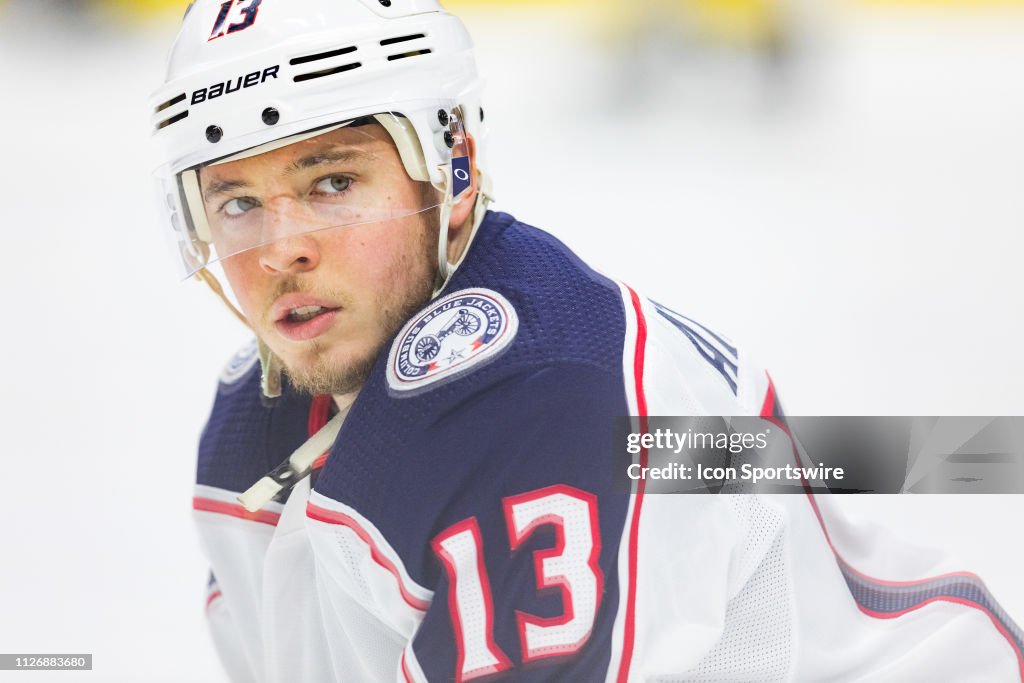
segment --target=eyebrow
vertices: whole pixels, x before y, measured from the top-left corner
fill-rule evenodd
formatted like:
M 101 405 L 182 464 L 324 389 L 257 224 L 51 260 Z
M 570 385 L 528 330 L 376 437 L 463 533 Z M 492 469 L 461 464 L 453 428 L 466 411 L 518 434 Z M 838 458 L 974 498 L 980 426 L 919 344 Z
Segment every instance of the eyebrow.
M 354 148 L 346 149 L 330 149 L 313 153 L 291 163 L 284 171 L 285 175 L 291 175 L 301 170 L 334 163 L 374 159 L 376 155 Z M 204 200 L 208 202 L 215 196 L 219 194 L 227 194 L 240 189 L 251 187 L 250 183 L 242 180 L 214 180 L 202 192 Z
M 202 192 L 204 201 L 209 202 L 213 196 L 220 194 L 226 194 L 239 189 L 250 187 L 248 182 L 236 180 L 214 180 Z
M 372 159 L 375 155 L 353 148 L 345 149 L 330 149 L 314 153 L 301 158 L 291 163 L 285 171 L 289 175 L 298 171 L 333 163 Z

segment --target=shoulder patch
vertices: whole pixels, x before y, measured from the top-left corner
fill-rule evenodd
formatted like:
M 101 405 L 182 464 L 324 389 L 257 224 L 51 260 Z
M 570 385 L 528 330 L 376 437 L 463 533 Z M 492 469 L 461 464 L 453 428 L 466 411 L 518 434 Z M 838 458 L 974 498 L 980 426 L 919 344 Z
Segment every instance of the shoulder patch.
M 222 371 L 219 379 L 222 384 L 227 385 L 231 385 L 245 377 L 258 360 L 258 350 L 256 338 L 255 338 L 239 349 L 226 365 Z
M 392 393 L 416 392 L 459 376 L 497 357 L 515 338 L 519 323 L 517 313 L 508 300 L 496 291 L 482 288 L 472 288 L 454 292 L 431 304 L 413 317 L 400 331 L 388 354 L 387 381 Z

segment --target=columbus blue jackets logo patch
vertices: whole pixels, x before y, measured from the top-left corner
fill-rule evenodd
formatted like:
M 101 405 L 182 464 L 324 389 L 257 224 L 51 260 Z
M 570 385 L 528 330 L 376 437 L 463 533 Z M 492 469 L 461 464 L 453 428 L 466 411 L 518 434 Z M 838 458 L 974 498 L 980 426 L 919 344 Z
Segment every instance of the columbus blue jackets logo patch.
M 512 305 L 499 293 L 486 289 L 467 289 L 450 294 L 435 302 L 412 318 L 399 333 L 389 353 L 387 379 L 390 389 L 399 392 L 418 390 L 461 374 L 494 357 L 507 347 L 515 337 L 518 327 L 518 317 Z
M 220 382 L 225 385 L 230 385 L 236 382 L 248 374 L 249 370 L 255 365 L 258 359 L 258 348 L 256 340 L 254 338 L 251 342 L 239 349 L 223 369 L 220 378 Z

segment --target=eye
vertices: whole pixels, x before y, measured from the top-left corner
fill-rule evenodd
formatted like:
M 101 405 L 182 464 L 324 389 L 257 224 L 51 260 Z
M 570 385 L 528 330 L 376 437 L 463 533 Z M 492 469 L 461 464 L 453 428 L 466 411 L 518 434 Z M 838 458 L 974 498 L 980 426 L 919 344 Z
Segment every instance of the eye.
M 317 193 L 326 194 L 339 194 L 348 190 L 352 183 L 351 179 L 345 176 L 329 176 L 316 182 L 314 189 Z
M 229 216 L 235 217 L 243 214 L 259 206 L 259 202 L 255 199 L 250 197 L 242 197 L 229 200 L 222 206 L 222 211 Z

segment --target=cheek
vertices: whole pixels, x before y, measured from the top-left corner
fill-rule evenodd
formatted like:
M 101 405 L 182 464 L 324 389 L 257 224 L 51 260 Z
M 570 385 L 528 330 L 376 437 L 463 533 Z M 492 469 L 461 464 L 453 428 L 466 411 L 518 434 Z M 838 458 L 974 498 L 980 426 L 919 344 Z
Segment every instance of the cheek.
M 338 257 L 330 260 L 335 264 L 337 275 L 351 286 L 356 287 L 364 293 L 373 292 L 385 298 L 405 290 L 407 285 L 423 268 L 418 262 L 422 259 L 418 252 L 416 234 L 406 226 L 386 227 L 380 226 L 375 229 L 361 230 L 357 229 L 351 230 L 327 248 Z

